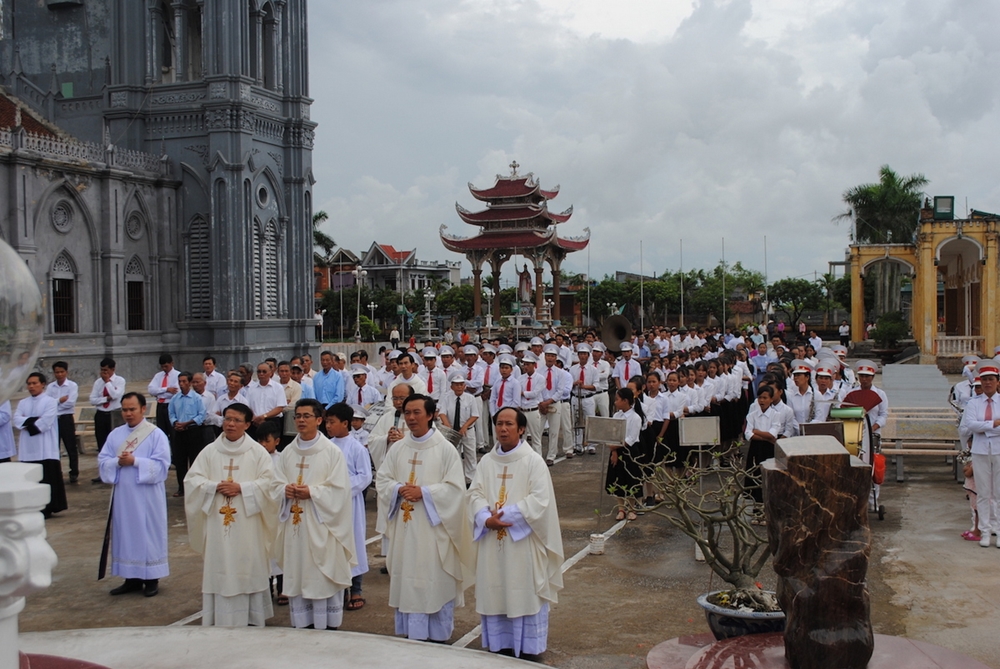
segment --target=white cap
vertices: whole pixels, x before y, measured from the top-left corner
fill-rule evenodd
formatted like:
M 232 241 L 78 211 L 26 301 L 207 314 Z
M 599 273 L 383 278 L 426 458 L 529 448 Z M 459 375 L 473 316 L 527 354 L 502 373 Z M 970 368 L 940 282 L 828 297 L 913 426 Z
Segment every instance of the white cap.
M 421 354 L 423 358 L 438 358 L 438 351 L 433 347 L 427 347 L 423 349 Z
M 454 356 L 455 353 L 451 346 L 443 345 L 439 351 L 439 355 L 442 356 L 448 355 L 449 356 Z
M 846 357 L 848 353 L 848 349 L 844 346 L 838 344 L 830 347 L 836 355 L 841 356 L 841 355 Z
M 402 352 L 397 349 L 395 349 L 390 352 L 387 357 L 390 360 L 394 360 L 402 355 Z
M 816 376 L 826 376 L 833 377 L 835 373 L 835 368 L 830 360 L 821 360 L 818 365 L 816 371 Z M 839 363 L 837 363 L 837 364 L 839 368 Z
M 592 350 L 591 346 L 585 343 L 581 343 L 577 345 L 577 353 L 585 353 L 589 354 Z
M 795 360 L 792 364 L 792 368 L 791 372 L 793 375 L 798 373 L 801 374 L 807 374 L 811 375 L 812 369 L 810 365 L 804 360 Z
M 855 372 L 860 375 L 870 375 L 874 376 L 877 372 L 877 365 L 873 362 L 869 360 L 859 360 L 855 366 Z
M 464 374 L 457 371 L 455 371 L 448 375 L 448 379 L 449 383 L 459 383 L 466 384 L 466 378 Z
M 530 346 L 544 346 L 545 344 L 544 340 L 543 340 L 539 337 L 533 337 L 530 341 Z
M 620 351 L 624 352 L 625 351 L 632 351 L 633 347 L 631 343 L 629 342 L 622 342 L 620 345 Z
M 560 352 L 558 346 L 554 344 L 545 344 L 543 350 L 543 354 L 553 354 L 558 356 Z
M 369 372 L 368 368 L 363 365 L 359 364 L 353 364 L 351 367 L 352 376 L 367 375 Z
M 353 417 L 356 418 L 365 419 L 368 417 L 368 413 L 363 407 L 356 405 L 351 405 L 354 412 Z
M 489 353 L 495 355 L 497 354 L 497 349 L 489 344 L 485 344 L 482 348 L 481 354 Z
M 513 353 L 513 349 L 507 344 L 503 344 L 499 346 L 498 351 L 499 354 L 509 354 Z
M 966 355 L 962 357 L 962 363 L 965 364 L 974 363 L 978 364 L 981 360 L 978 355 L 970 354 L 971 355 Z
M 516 366 L 516 359 L 512 355 L 508 354 L 504 354 L 499 357 L 499 365 L 508 365 L 512 367 Z
M 530 350 L 530 345 L 526 342 L 520 341 L 514 346 L 514 351 L 518 352 L 522 352 Z
M 1000 346 L 995 346 L 994 351 L 994 356 L 1000 355 Z
M 524 363 L 538 364 L 539 360 L 532 352 L 529 351 L 524 353 L 521 360 Z
M 478 355 L 479 351 L 476 346 L 470 344 L 463 347 L 463 353 L 467 355 L 473 354 L 474 355 Z
M 1000 366 L 994 358 L 981 361 L 977 366 L 976 371 L 976 376 L 981 377 L 985 375 L 992 375 L 1000 377 Z
M 607 348 L 602 342 L 598 341 L 593 344 L 592 349 L 600 352 L 604 352 L 607 351 Z

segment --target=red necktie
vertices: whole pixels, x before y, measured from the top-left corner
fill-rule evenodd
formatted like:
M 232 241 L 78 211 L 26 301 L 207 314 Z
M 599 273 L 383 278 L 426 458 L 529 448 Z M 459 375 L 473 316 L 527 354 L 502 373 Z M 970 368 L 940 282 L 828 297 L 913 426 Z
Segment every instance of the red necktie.
M 625 379 L 626 383 L 631 377 L 630 373 L 630 364 L 628 360 L 626 360 L 625 373 Z
M 991 421 L 994 419 L 993 417 L 992 398 L 988 397 L 987 400 L 987 404 L 984 416 L 984 421 Z
M 497 405 L 498 409 L 503 406 L 503 398 L 506 380 L 506 377 L 502 381 L 500 388 Z
M 585 368 L 581 365 L 580 372 L 580 377 L 579 381 L 582 386 L 584 382 L 584 374 Z
M 467 375 L 468 380 L 471 380 L 472 378 L 472 366 L 468 367 L 468 377 Z
M 110 396 L 107 389 L 106 383 L 102 391 L 102 395 L 106 398 L 108 398 L 108 402 L 107 400 L 103 405 L 103 408 L 108 408 L 110 405 Z
M 165 390 L 168 386 L 168 373 L 164 371 L 164 375 L 162 383 L 161 388 Z M 168 401 L 162 397 L 158 399 L 158 402 L 163 403 Z
M 552 368 L 548 366 L 546 385 L 546 389 L 551 391 L 552 387 Z
M 527 391 L 531 392 L 531 389 L 532 377 L 530 376 L 528 377 L 527 386 Z
M 484 385 L 489 385 L 490 373 L 490 369 L 489 365 L 486 369 L 484 376 Z
M 433 393 L 433 372 L 429 370 L 428 375 L 428 381 L 427 388 L 429 393 Z
M 358 405 L 361 406 L 362 404 L 362 390 L 359 386 L 358 393 Z

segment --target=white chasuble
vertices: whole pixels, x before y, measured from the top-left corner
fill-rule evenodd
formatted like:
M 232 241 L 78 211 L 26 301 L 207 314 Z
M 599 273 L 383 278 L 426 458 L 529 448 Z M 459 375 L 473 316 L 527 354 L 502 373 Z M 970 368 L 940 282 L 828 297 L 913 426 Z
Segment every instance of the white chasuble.
M 481 459 L 468 493 L 468 522 L 473 529 L 476 564 L 476 609 L 483 616 L 500 615 L 513 618 L 538 614 L 545 603 L 556 603 L 563 584 L 561 571 L 563 550 L 555 498 L 548 468 L 540 455 L 522 441 L 518 446 L 505 454 L 497 446 Z M 488 530 L 484 522 L 498 506 L 504 513 L 501 520 L 514 524 L 502 531 Z
M 202 592 L 228 597 L 269 591 L 270 555 L 277 529 L 278 503 L 273 496 L 274 470 L 270 456 L 264 448 L 247 436 L 233 443 L 222 434 L 199 454 L 185 478 L 185 509 L 191 548 L 204 556 Z M 241 493 L 229 498 L 216 491 L 218 484 L 224 481 L 240 483 Z
M 464 589 L 474 582 L 474 568 L 472 562 L 462 563 L 470 557 L 471 531 L 465 520 L 465 478 L 457 451 L 436 429 L 419 438 L 409 433 L 389 450 L 376 476 L 379 506 L 389 544 L 386 564 L 390 574 L 389 605 L 403 614 L 434 614 L 451 604 L 464 606 Z M 400 486 L 411 483 L 421 487 L 423 500 L 407 502 L 398 493 Z
M 298 437 L 282 452 L 274 483 L 274 496 L 281 504 L 275 554 L 278 565 L 283 571 L 283 593 L 290 597 L 301 597 L 308 600 L 324 600 L 338 595 L 351 584 L 352 567 L 356 566 L 351 487 L 347 463 L 341 450 L 320 434 L 314 441 L 305 443 Z M 285 498 L 285 487 L 289 484 L 308 485 L 311 498 L 293 500 Z

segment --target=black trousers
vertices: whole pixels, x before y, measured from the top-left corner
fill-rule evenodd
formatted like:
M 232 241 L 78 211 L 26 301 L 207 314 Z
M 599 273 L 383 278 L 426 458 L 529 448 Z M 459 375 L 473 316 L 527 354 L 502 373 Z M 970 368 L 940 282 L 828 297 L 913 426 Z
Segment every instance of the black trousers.
M 155 416 L 155 425 L 169 438 L 171 438 L 173 434 L 173 429 L 169 414 L 168 402 L 161 403 L 157 402 Z
M 29 461 L 42 465 L 43 475 L 41 483 L 46 484 L 50 486 L 50 499 L 48 503 L 42 511 L 45 518 L 50 518 L 53 514 L 67 509 L 68 507 L 61 467 L 60 459 L 54 460 Z
M 194 425 L 182 431 L 174 431 L 171 439 L 172 459 L 175 468 L 179 491 L 184 492 L 184 478 L 194 460 L 205 446 L 204 437 L 204 432 L 201 426 Z
M 102 450 L 108 436 L 112 430 L 124 424 L 124 420 L 120 411 L 105 411 L 98 409 L 95 413 L 94 421 L 95 429 L 95 436 L 98 448 L 98 452 Z
M 79 464 L 79 453 L 75 431 L 75 423 L 73 414 L 63 414 L 57 416 L 58 432 L 58 436 L 65 448 L 69 464 L 70 481 L 74 483 L 77 479 L 79 474 L 78 462 Z

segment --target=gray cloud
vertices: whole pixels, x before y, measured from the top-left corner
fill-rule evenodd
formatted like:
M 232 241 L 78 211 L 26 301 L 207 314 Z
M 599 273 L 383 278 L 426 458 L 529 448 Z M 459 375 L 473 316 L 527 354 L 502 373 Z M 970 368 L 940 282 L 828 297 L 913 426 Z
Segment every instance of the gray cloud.
M 558 22 L 559 15 L 534 2 L 372 1 L 361 3 L 312 3 L 309 17 L 314 119 L 320 123 L 314 157 L 317 204 L 332 216 L 327 230 L 343 245 L 360 252 L 374 240 L 417 250 L 420 258 L 457 259 L 437 241 L 439 224 L 458 234 L 475 234 L 454 213 L 454 201 L 475 208 L 465 183 L 488 186 L 513 158 L 548 185 L 563 185 L 553 209 L 576 206 L 563 234 L 576 235 L 589 226 L 597 253 L 591 253 L 591 274 L 598 277 L 618 269 L 638 271 L 641 239 L 646 272 L 677 268 L 677 239 L 684 238 L 684 267 L 709 267 L 718 261 L 725 236 L 727 260 L 763 270 L 763 237 L 767 235 L 770 279 L 827 271 L 827 261 L 842 259 L 848 228 L 830 221 L 844 209 L 839 196 L 852 185 L 873 180 L 885 162 L 901 173 L 924 172 L 932 194 L 951 194 L 979 209 L 1000 209 L 1000 191 L 986 163 L 1000 141 L 996 90 L 990 83 L 998 68 L 998 47 L 989 32 L 1000 12 L 994 3 L 920 0 L 894 6 L 850 1 L 803 3 L 706 0 L 697 4 L 670 33 L 639 40 L 602 36 Z M 576 253 L 565 264 L 568 271 L 586 271 L 586 253 Z

